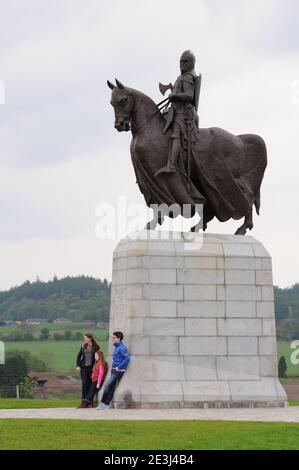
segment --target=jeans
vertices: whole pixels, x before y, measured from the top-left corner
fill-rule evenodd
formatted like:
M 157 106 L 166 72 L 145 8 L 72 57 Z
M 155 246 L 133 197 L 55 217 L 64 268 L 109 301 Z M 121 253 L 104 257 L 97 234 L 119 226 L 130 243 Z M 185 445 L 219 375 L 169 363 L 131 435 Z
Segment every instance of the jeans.
M 85 398 L 87 400 L 91 402 L 92 404 L 95 394 L 96 396 L 97 390 L 98 392 L 97 385 L 97 381 L 93 381 L 90 386 L 89 390 Z
M 124 373 L 124 372 L 117 371 L 112 369 L 111 374 L 111 375 L 106 384 L 105 387 L 101 402 L 107 405 L 109 405 L 113 397 L 115 389 L 122 377 Z
M 90 367 L 82 367 L 80 371 L 81 375 L 82 385 L 82 393 L 81 398 L 85 400 L 88 393 L 92 382 L 91 379 L 92 370 L 92 366 Z

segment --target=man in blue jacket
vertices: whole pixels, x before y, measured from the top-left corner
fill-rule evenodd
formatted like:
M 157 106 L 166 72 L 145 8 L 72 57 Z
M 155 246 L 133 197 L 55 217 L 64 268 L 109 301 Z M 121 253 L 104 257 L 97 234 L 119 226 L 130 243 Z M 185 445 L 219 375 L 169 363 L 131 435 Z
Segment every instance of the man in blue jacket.
M 111 375 L 107 382 L 105 386 L 103 394 L 102 399 L 97 408 L 102 410 L 109 409 L 109 406 L 114 394 L 115 389 L 120 380 L 125 372 L 127 366 L 130 360 L 130 356 L 127 347 L 122 343 L 123 337 L 123 333 L 119 331 L 113 333 L 113 343 L 115 348 L 113 353 L 112 362 Z

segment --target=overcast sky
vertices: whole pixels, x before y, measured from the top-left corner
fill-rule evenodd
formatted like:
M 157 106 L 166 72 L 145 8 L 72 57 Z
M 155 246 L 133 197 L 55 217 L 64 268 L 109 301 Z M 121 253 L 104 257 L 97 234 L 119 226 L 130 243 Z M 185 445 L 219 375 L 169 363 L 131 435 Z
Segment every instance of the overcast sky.
M 113 127 L 114 116 L 105 79 L 119 78 L 123 83 L 146 93 L 156 101 L 160 101 L 158 82 L 173 83 L 179 72 L 179 56 L 186 49 L 192 49 L 197 58 L 196 69 L 203 77 L 200 105 L 200 127 L 219 126 L 235 134 L 256 133 L 263 137 L 268 147 L 268 166 L 262 188 L 261 216 L 255 215 L 252 234 L 264 244 L 273 257 L 274 283 L 283 287 L 299 281 L 298 219 L 299 55 L 299 4 L 297 0 L 134 0 L 106 2 L 98 0 L 0 0 L 0 79 L 5 87 L 5 104 L 0 104 L 0 290 L 5 289 L 37 276 L 44 281 L 56 276 L 84 274 L 111 279 L 112 252 L 118 240 L 99 241 L 95 235 L 97 205 L 104 203 L 117 204 L 118 196 L 126 196 L 129 203 L 144 203 L 136 184 L 129 152 L 130 133 L 118 134 Z M 216 221 L 209 224 L 208 232 L 233 233 L 239 225 L 239 221 L 222 223 Z

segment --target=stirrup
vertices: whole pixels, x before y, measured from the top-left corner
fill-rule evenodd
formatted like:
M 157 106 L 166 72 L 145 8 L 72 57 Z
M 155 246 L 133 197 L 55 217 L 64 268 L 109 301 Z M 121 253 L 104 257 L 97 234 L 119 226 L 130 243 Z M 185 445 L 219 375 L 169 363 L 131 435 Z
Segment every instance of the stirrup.
M 162 173 L 166 173 L 171 174 L 175 173 L 178 170 L 174 167 L 169 167 L 168 165 L 166 166 L 165 166 L 158 170 L 154 175 L 155 177 Z

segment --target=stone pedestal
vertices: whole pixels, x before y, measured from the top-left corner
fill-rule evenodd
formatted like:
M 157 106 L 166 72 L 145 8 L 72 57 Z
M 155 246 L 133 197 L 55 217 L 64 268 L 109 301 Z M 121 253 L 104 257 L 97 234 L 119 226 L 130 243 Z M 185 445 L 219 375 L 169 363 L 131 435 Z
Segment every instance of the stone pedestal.
M 114 406 L 122 408 L 175 407 L 233 407 L 286 406 L 287 397 L 277 377 L 276 336 L 275 325 L 271 257 L 260 242 L 251 236 L 204 234 L 152 232 L 145 231 L 137 234 L 135 240 L 125 239 L 120 242 L 114 252 L 110 317 L 110 338 L 114 330 L 122 330 L 131 355 L 131 362 L 115 393 Z M 172 238 L 162 239 L 164 235 Z

